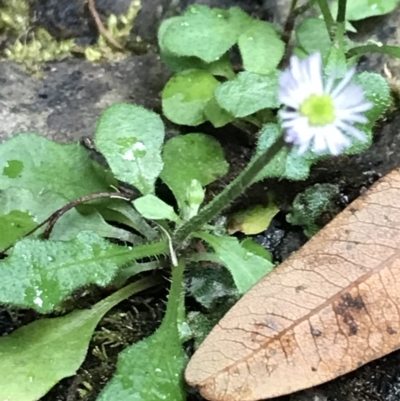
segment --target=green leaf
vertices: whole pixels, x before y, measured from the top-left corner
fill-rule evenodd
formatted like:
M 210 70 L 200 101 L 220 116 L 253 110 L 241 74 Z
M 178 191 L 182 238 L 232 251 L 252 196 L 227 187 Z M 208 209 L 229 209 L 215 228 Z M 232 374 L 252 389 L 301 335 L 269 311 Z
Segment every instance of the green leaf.
M 24 133 L 13 137 L 0 145 L 0 183 L 0 191 L 12 187 L 24 188 L 31 191 L 35 197 L 46 190 L 57 194 L 64 199 L 72 200 L 91 193 L 102 192 L 109 190 L 108 186 L 105 182 L 104 177 L 98 175 L 86 150 L 78 144 L 60 144 L 33 133 Z
M 214 127 L 219 128 L 233 121 L 234 121 L 234 117 L 225 110 L 219 105 L 214 97 L 206 105 L 204 110 L 204 114 L 207 120 L 208 120 L 212 123 Z
M 372 130 L 376 121 L 382 117 L 391 104 L 392 102 L 389 85 L 386 79 L 377 73 L 364 72 L 355 76 L 355 82 L 361 85 L 365 93 L 366 98 L 373 103 L 374 107 L 364 113 L 369 121 L 366 125 L 356 124 L 356 126 L 366 135 L 366 142 L 355 138 L 352 140 L 352 144 L 349 148 L 345 150 L 344 154 L 357 154 L 365 150 L 372 144 L 373 134 Z
M 173 122 L 178 124 L 194 126 L 198 125 L 206 121 L 204 110 L 208 102 L 213 98 L 215 89 L 219 84 L 212 74 L 206 71 L 200 70 L 186 70 L 173 76 L 167 83 L 162 92 L 162 103 L 163 111 L 166 117 Z
M 364 72 L 355 76 L 355 82 L 361 85 L 365 93 L 366 98 L 374 104 L 373 108 L 364 113 L 369 120 L 369 126 L 372 127 L 377 120 L 382 117 L 390 106 L 392 102 L 390 91 L 390 87 L 387 80 L 380 74 L 369 72 Z
M 236 42 L 238 37 L 250 19 L 248 15 L 235 7 L 229 10 L 224 10 L 216 8 L 211 8 L 201 5 L 194 5 L 189 7 L 183 16 L 174 18 L 166 23 L 159 34 L 164 49 L 175 55 L 188 57 L 192 56 L 197 57 L 208 63 L 212 62 L 218 59 L 228 51 Z
M 323 19 L 317 18 L 307 18 L 300 23 L 296 29 L 296 36 L 298 43 L 306 52 L 310 54 L 314 52 L 320 52 L 324 56 L 328 54 L 332 46 L 332 43 L 324 21 Z
M 113 401 L 118 400 L 141 401 L 184 401 L 186 397 L 183 382 L 183 371 L 187 358 L 182 348 L 182 343 L 178 329 L 180 309 L 182 304 L 182 286 L 184 265 L 180 264 L 173 268 L 172 286 L 169 296 L 166 315 L 159 329 L 152 335 L 144 340 L 125 349 L 119 356 L 115 375 L 98 397 L 96 401 Z
M 274 72 L 268 75 L 263 75 L 245 71 L 238 74 L 237 78 L 231 81 L 228 81 L 218 86 L 215 91 L 215 97 L 220 106 L 226 110 L 236 118 L 240 118 L 248 116 L 260 110 L 267 108 L 275 108 L 279 107 L 279 102 L 277 96 L 278 90 L 279 76 L 279 72 Z
M 0 377 L 0 399 L 11 401 L 34 401 L 40 399 L 61 379 L 74 375 L 85 358 L 91 338 L 95 328 L 100 320 L 113 306 L 132 295 L 154 285 L 154 279 L 150 280 L 147 278 L 129 285 L 88 309 L 75 311 L 63 317 L 51 318 L 43 318 L 18 329 L 8 336 L 0 338 L 0 369 L 2 373 Z
M 229 53 L 227 53 L 217 60 L 211 63 L 207 64 L 206 63 L 202 69 L 204 69 L 212 74 L 211 75 L 224 77 L 228 79 L 233 79 L 236 75 L 234 71 L 229 57 Z
M 340 191 L 338 185 L 323 183 L 325 184 L 316 184 L 308 188 L 296 196 L 291 207 L 290 213 L 286 216 L 286 220 L 293 225 L 298 225 L 304 227 L 304 232 L 309 238 L 316 234 L 321 229 L 324 224 L 319 222 L 320 219 L 323 214 L 332 216 L 336 215 L 339 211 L 336 205 Z
M 310 150 L 301 155 L 298 154 L 297 146 L 284 146 L 258 175 L 254 182 L 268 178 L 286 178 L 292 180 L 305 180 L 309 175 L 311 165 L 317 161 L 331 155 L 327 152 L 323 154 L 315 154 Z M 283 134 L 276 124 L 266 124 L 260 132 L 257 147 L 257 154 L 266 151 Z M 362 125 L 358 123 L 357 127 L 367 136 L 365 141 L 352 138 L 352 146 L 345 150 L 344 154 L 357 154 L 364 150 L 371 144 L 372 138 L 371 124 Z
M 262 74 L 268 74 L 274 72 L 284 54 L 285 44 L 280 38 L 272 24 L 264 21 L 254 20 L 250 28 L 240 35 L 238 42 L 239 47 L 243 62 L 243 66 L 246 71 Z
M 275 215 L 279 212 L 279 208 L 271 201 L 267 206 L 261 205 L 256 205 L 243 210 L 238 211 L 229 217 L 228 228 L 228 232 L 230 235 L 239 231 L 247 235 L 251 235 L 258 234 L 266 230 L 270 224 Z
M 226 54 L 222 56 L 217 60 L 210 63 L 207 63 L 197 57 L 184 57 L 175 55 L 168 50 L 164 44 L 164 35 L 168 27 L 175 21 L 180 19 L 182 17 L 172 17 L 163 21 L 160 26 L 158 32 L 158 44 L 159 42 L 161 60 L 166 64 L 168 68 L 174 72 L 181 72 L 188 69 L 199 69 L 207 71 L 214 75 L 219 75 L 228 78 L 233 78 L 235 75 L 230 62 L 228 55 Z
M 387 14 L 395 9 L 399 3 L 399 0 L 352 0 L 347 2 L 346 13 L 346 20 L 352 21 L 359 20 L 375 16 Z M 334 16 L 337 14 L 338 4 L 337 0 L 332 1 L 331 9 Z
M 255 255 L 244 248 L 241 245 L 236 238 L 232 237 L 222 236 L 218 237 L 205 232 L 199 232 L 195 235 L 204 240 L 211 245 L 221 262 L 231 273 L 236 286 L 242 295 L 246 292 L 264 276 L 270 272 L 273 269 L 274 265 L 262 257 Z
M 178 202 L 181 211 L 184 208 L 187 195 L 187 190 L 190 186 L 193 179 L 198 180 L 203 187 L 216 180 L 227 173 L 229 166 L 225 159 L 223 149 L 217 140 L 208 135 L 197 133 L 192 133 L 181 136 L 177 136 L 168 141 L 164 147 L 163 154 L 164 168 L 160 176 L 162 180 L 166 183 L 173 193 Z
M 35 217 L 31 212 L 28 207 L 24 207 L 23 202 L 24 204 L 23 197 L 26 200 L 34 199 L 30 191 L 19 188 L 10 188 L 0 193 L 0 250 L 4 249 L 12 244 L 35 227 L 37 224 Z M 22 200 L 22 206 L 20 203 Z
M 161 118 L 155 113 L 136 105 L 121 103 L 112 106 L 105 110 L 99 119 L 94 139 L 97 148 L 106 158 L 115 176 L 120 180 L 136 187 L 144 194 L 153 193 L 155 182 L 162 168 L 161 149 L 164 138 L 164 127 Z
M 123 247 L 110 243 L 93 233 L 89 232 L 82 232 L 74 239 L 67 242 L 47 241 L 31 239 L 23 239 L 14 246 L 12 255 L 0 261 L 0 267 L 2 274 L 2 279 L 0 283 L 0 303 L 27 308 L 32 308 L 42 313 L 47 313 L 51 311 L 76 289 L 89 284 L 105 286 L 113 279 L 119 267 L 133 259 L 152 255 L 148 253 L 138 255 L 137 250 L 147 247 Z M 167 251 L 165 242 L 147 245 L 160 247 L 155 254 L 163 253 Z
M 303 180 L 308 177 L 311 164 L 323 156 L 316 156 L 309 152 L 303 155 L 299 155 L 296 147 L 284 146 L 264 168 L 257 177 L 255 181 L 258 181 L 267 178 L 285 178 L 293 180 Z M 257 154 L 266 151 L 283 134 L 276 124 L 266 124 L 260 132 L 257 147 Z
M 138 212 L 144 217 L 148 219 L 155 220 L 159 220 L 166 219 L 171 221 L 175 221 L 179 220 L 179 218 L 174 211 L 172 207 L 157 197 L 153 195 L 146 195 L 133 201 L 133 203 Z
M 213 266 L 204 266 L 199 264 L 195 264 L 187 271 L 187 283 L 186 287 L 189 294 L 194 297 L 196 301 L 200 303 L 204 308 L 213 310 L 216 309 L 217 305 L 227 299 L 231 299 L 237 301 L 240 297 L 237 289 L 230 272 L 223 266 L 219 267 Z
M 68 203 L 68 200 L 57 194 L 47 190 L 40 193 L 35 196 L 31 191 L 23 188 L 11 188 L 5 190 L 0 193 L 0 231 L 2 234 L 0 237 L 0 250 L 10 246 L 47 218 L 58 209 Z M 110 225 L 106 223 L 100 214 L 95 210 L 89 214 L 83 215 L 74 208 L 62 216 L 57 222 L 51 233 L 51 239 L 56 240 L 68 240 L 76 237 L 77 234 L 82 231 L 94 231 L 101 236 L 111 238 L 117 238 L 124 241 L 129 241 L 132 235 L 126 231 Z M 43 233 L 43 228 L 33 232 L 32 237 L 36 237 Z
M 253 238 L 247 237 L 249 238 L 247 238 L 241 242 L 241 246 L 248 251 L 249 251 L 254 254 L 263 258 L 270 262 L 273 262 L 273 258 L 270 252 L 262 246 L 254 241 Z
M 105 212 L 105 214 L 112 215 L 111 221 L 118 221 L 131 227 L 135 230 L 142 234 L 147 240 L 151 241 L 155 241 L 158 237 L 158 232 L 146 222 L 146 221 L 132 206 L 132 205 L 125 202 L 113 202 Z
M 400 58 L 400 46 L 395 46 L 376 44 L 368 44 L 366 45 L 354 46 L 348 50 L 347 55 L 348 58 L 357 56 L 359 57 L 368 53 L 382 53 L 393 57 Z

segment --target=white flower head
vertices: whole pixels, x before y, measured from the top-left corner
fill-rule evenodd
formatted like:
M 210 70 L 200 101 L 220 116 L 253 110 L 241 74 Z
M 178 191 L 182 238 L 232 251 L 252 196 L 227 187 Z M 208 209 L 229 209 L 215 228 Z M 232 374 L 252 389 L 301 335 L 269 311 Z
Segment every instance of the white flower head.
M 288 108 L 279 112 L 282 119 L 282 126 L 285 130 L 285 141 L 293 144 L 299 147 L 299 153 L 303 153 L 311 148 L 313 152 L 318 153 L 328 152 L 334 155 L 338 155 L 346 148 L 350 146 L 352 137 L 362 140 L 366 139 L 364 133 L 355 127 L 353 123 L 365 123 L 369 121 L 362 113 L 370 109 L 374 105 L 366 99 L 362 87 L 351 82 L 356 69 L 351 68 L 340 82 L 336 84 L 336 78 L 332 76 L 324 82 L 322 71 L 322 59 L 320 53 L 314 53 L 304 60 L 300 60 L 296 55 L 291 57 L 289 68 L 283 72 L 280 78 L 280 85 L 278 95 L 280 102 Z

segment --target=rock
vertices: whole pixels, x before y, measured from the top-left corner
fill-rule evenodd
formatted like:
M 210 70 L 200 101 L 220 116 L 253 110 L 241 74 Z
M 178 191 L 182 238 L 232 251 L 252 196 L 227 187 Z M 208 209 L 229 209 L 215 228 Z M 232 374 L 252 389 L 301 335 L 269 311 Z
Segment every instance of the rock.
M 32 78 L 18 65 L 4 61 L 0 63 L 0 111 L 2 123 L 0 127 L 0 142 L 21 131 L 33 131 L 55 140 L 63 142 L 77 140 L 84 135 L 92 135 L 94 131 L 96 122 L 102 110 L 116 102 L 132 102 L 153 110 L 160 110 L 160 92 L 169 75 L 168 71 L 161 64 L 157 56 L 152 54 L 130 57 L 119 63 L 107 64 L 95 64 L 82 60 L 69 60 L 47 65 L 43 80 Z

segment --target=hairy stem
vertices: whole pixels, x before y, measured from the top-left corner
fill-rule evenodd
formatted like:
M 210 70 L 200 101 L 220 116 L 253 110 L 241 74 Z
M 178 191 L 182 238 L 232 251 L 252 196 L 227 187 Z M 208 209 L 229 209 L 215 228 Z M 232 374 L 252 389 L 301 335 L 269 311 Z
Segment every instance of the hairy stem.
M 269 149 L 253 158 L 245 169 L 219 194 L 207 205 L 202 209 L 199 214 L 191 219 L 177 230 L 174 235 L 173 240 L 176 247 L 189 237 L 191 233 L 200 230 L 205 224 L 209 222 L 218 215 L 235 199 L 248 187 L 252 184 L 254 180 L 261 171 L 276 154 L 281 150 L 284 145 L 283 139 L 281 136 Z
M 330 10 L 329 5 L 327 0 L 318 0 L 318 4 L 325 22 L 328 31 L 331 37 L 332 38 L 335 22 L 333 18 Z

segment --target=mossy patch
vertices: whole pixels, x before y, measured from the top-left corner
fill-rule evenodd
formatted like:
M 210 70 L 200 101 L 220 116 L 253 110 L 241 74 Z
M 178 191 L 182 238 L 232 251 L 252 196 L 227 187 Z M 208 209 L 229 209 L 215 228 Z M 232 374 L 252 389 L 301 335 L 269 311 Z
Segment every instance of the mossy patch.
M 129 36 L 137 14 L 141 6 L 140 0 L 133 0 L 127 12 L 118 16 L 111 14 L 104 25 L 113 38 L 121 44 L 123 49 L 116 49 L 100 33 L 96 45 L 81 47 L 76 44 L 74 39 L 60 40 L 55 39 L 46 29 L 34 27 L 30 17 L 29 2 L 25 0 L 4 0 L 0 9 L 0 30 L 3 35 L 3 40 L 8 42 L 5 47 L 3 57 L 21 63 L 32 73 L 37 73 L 41 71 L 44 62 L 55 61 L 81 54 L 90 61 L 110 60 L 115 61 L 121 60 L 131 54 L 132 46 L 129 46 Z M 10 37 L 16 39 L 10 41 Z

